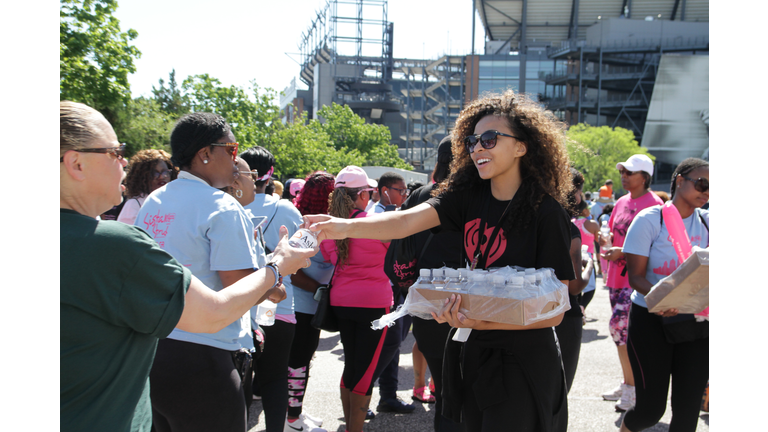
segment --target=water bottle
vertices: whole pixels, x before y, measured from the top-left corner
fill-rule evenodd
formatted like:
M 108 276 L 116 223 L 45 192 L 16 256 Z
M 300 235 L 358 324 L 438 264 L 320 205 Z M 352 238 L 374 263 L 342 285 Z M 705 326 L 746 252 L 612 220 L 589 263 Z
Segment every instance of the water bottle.
M 459 270 L 453 269 L 445 269 L 446 277 L 446 281 L 445 288 L 446 290 L 459 291 L 464 288 L 464 284 L 461 283 Z
M 432 276 L 433 274 L 432 280 L 433 288 L 440 290 L 444 288 L 446 281 L 444 274 L 444 269 L 440 268 L 441 269 L 432 269 Z
M 589 247 L 589 245 L 585 245 L 582 245 L 582 260 L 587 261 L 591 259 L 591 257 L 588 251 Z
M 506 288 L 505 279 L 503 275 L 493 275 L 490 277 L 491 285 L 491 296 L 496 297 L 502 298 L 506 294 Z
M 316 247 L 318 243 L 317 237 L 320 232 L 313 232 L 306 228 L 302 228 L 297 231 L 289 240 L 289 244 L 290 246 L 302 249 L 312 249 Z
M 507 297 L 520 300 L 530 297 L 529 293 L 524 289 L 524 282 L 525 280 L 523 276 L 515 275 L 508 279 L 507 284 L 508 293 Z
M 488 287 L 485 281 L 485 275 L 481 273 L 472 271 L 469 275 L 469 279 L 465 287 L 465 289 L 469 294 L 474 295 L 487 295 Z
M 467 269 L 459 269 L 459 276 L 460 282 L 466 284 L 468 281 L 469 271 L 471 270 Z
M 415 288 L 420 288 L 433 289 L 431 271 L 430 269 L 419 269 L 419 276 L 412 287 Z
M 608 221 L 603 221 L 600 230 L 600 234 L 601 238 L 605 240 L 606 244 L 601 247 L 601 251 L 604 253 L 612 247 L 610 233 L 610 229 L 608 225 Z

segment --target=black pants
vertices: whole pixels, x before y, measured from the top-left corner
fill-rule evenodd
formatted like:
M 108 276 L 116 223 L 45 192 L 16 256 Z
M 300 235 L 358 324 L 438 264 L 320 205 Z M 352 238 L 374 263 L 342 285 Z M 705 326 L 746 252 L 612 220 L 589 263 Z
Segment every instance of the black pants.
M 316 329 L 310 324 L 311 320 L 314 315 L 295 312 L 296 320 L 295 331 L 290 353 L 288 364 L 288 396 L 288 417 L 298 417 L 302 412 L 303 401 L 307 386 L 309 375 L 309 364 L 319 344 L 320 330 Z
M 671 344 L 666 341 L 663 329 L 662 318 L 633 303 L 631 307 L 629 321 L 629 333 L 627 345 L 636 388 L 636 405 L 624 418 L 625 425 L 632 431 L 639 431 L 654 425 L 660 420 L 666 410 L 668 389 L 672 377 L 672 389 L 671 404 L 673 415 L 669 425 L 669 432 L 694 431 L 697 426 L 702 397 L 708 381 L 709 365 L 709 338 L 683 343 Z
M 294 324 L 276 319 L 274 325 L 260 327 L 265 336 L 264 350 L 253 366 L 256 376 L 254 380 L 254 388 L 258 387 L 262 400 L 263 409 L 265 417 L 266 432 L 282 432 L 284 427 L 286 412 L 288 405 L 288 360 L 294 335 Z
M 374 376 L 374 380 L 378 377 L 380 399 L 397 397 L 399 365 L 400 346 L 408 334 L 413 320 L 409 314 L 396 320 L 394 325 L 389 328 L 378 364 Z M 393 306 L 393 311 L 398 305 L 403 303 L 402 295 L 397 303 Z
M 442 393 L 443 387 L 443 354 L 446 340 L 451 328 L 447 323 L 440 324 L 433 320 L 426 320 L 415 317 L 413 319 L 413 333 L 420 350 L 426 359 L 435 387 L 435 391 L 433 395 L 435 398 L 435 407 L 434 428 L 435 432 L 459 432 L 464 430 L 463 424 L 454 422 L 448 419 L 441 414 L 443 401 Z
M 201 432 L 212 431 L 245 432 L 247 425 L 247 413 L 241 378 L 233 360 L 232 352 L 198 344 L 170 339 L 160 339 L 150 375 L 150 395 L 152 403 L 153 421 L 153 429 L 158 432 L 184 431 Z
M 338 320 L 339 331 L 344 353 L 344 369 L 342 374 L 341 387 L 348 389 L 355 394 L 368 396 L 372 394 L 372 389 L 376 378 L 375 370 L 381 355 L 383 344 L 390 329 L 385 327 L 381 330 L 372 330 L 371 325 L 372 321 L 378 319 L 383 315 L 389 313 L 389 308 L 365 308 L 332 306 Z
M 584 293 L 585 292 L 580 293 L 578 297 L 579 302 L 578 300 L 579 305 L 583 307 L 585 309 L 591 301 L 594 296 L 596 290 L 591 290 L 591 291 Z
M 558 338 L 566 380 L 566 387 L 569 392 L 576 373 L 578 364 L 583 331 L 582 316 L 569 315 L 565 314 L 562 321 L 555 329 Z M 578 304 L 571 307 L 578 307 Z

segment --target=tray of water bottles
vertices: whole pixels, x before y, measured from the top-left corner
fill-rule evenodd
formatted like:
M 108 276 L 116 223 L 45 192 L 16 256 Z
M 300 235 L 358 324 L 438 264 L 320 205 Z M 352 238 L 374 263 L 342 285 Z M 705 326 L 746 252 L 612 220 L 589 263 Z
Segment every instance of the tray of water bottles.
M 438 314 L 448 298 L 452 295 L 461 295 L 460 311 L 469 318 L 493 322 L 526 326 L 541 321 L 555 317 L 570 309 L 567 286 L 560 282 L 550 268 L 535 269 L 508 266 L 501 268 L 494 268 L 487 270 L 452 269 L 444 267 L 439 269 L 421 269 L 419 277 L 411 287 L 404 303 L 395 311 L 373 322 L 373 329 L 379 329 L 387 325 L 392 325 L 396 319 L 407 314 L 424 319 L 433 319 L 431 312 Z

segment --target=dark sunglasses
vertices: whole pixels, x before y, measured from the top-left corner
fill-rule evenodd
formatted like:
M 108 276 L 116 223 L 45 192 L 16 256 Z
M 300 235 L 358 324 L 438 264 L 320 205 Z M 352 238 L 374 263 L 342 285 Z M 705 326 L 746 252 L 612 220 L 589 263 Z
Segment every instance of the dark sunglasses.
M 680 174 L 680 176 L 686 180 L 690 181 L 694 183 L 694 188 L 698 191 L 702 193 L 707 192 L 709 188 L 709 183 L 708 179 L 704 178 L 693 179 L 687 176 Z
M 465 146 L 468 153 L 473 153 L 475 145 L 479 141 L 484 149 L 491 149 L 495 147 L 497 142 L 497 136 L 501 136 L 510 137 L 517 139 L 517 137 L 503 133 L 494 130 L 490 130 L 480 134 L 467 136 L 464 140 Z
M 405 197 L 409 196 L 410 192 L 410 190 L 408 189 L 401 189 L 393 187 L 389 187 L 389 189 L 395 190 L 399 192 L 401 196 L 405 196 Z
M 620 175 L 622 175 L 626 174 L 627 176 L 631 176 L 636 173 L 641 172 L 639 171 L 630 171 L 623 168 L 619 170 Z
M 116 159 L 121 160 L 124 158 L 126 149 L 126 144 L 124 143 L 117 147 L 101 148 L 89 148 L 69 149 L 73 151 L 85 153 L 98 153 L 109 154 L 116 158 Z M 63 156 L 60 158 L 60 162 L 63 162 Z
M 214 143 L 209 145 L 213 146 L 217 146 L 231 148 L 231 152 L 233 161 L 236 161 L 238 150 L 239 143 L 235 142 L 233 143 Z

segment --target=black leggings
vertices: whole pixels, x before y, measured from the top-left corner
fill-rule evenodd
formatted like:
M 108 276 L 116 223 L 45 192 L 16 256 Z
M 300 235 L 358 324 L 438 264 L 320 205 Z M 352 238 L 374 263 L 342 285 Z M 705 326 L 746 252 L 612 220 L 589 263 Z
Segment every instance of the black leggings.
M 383 315 L 389 312 L 389 308 L 365 308 L 332 306 L 334 312 L 337 316 L 340 336 L 344 352 L 344 368 L 342 376 L 341 387 L 348 389 L 354 394 L 370 396 L 376 378 L 374 373 L 380 357 L 388 329 L 387 327 L 381 330 L 372 330 L 371 325 L 372 321 L 378 319 Z
M 579 305 L 583 307 L 585 309 L 591 301 L 594 296 L 595 292 L 594 288 L 593 290 L 592 290 L 588 292 L 584 292 L 580 293 L 578 297 L 578 301 Z
M 245 432 L 247 425 L 247 414 L 242 382 L 232 357 L 232 352 L 204 345 L 170 339 L 160 339 L 150 374 L 150 396 L 152 404 L 153 428 L 156 432 L 187 431 L 197 432 L 218 431 Z
M 301 416 L 304 396 L 306 391 L 309 374 L 309 364 L 319 344 L 320 330 L 314 328 L 310 323 L 314 315 L 295 312 L 296 320 L 295 331 L 290 353 L 288 364 L 288 416 L 294 418 Z
M 672 389 L 671 404 L 673 415 L 669 425 L 669 432 L 694 431 L 697 426 L 702 397 L 708 381 L 709 363 L 709 338 L 699 339 L 691 342 L 671 344 L 666 341 L 663 329 L 662 318 L 633 303 L 630 311 L 627 347 L 635 381 L 636 395 L 636 406 L 625 415 L 624 422 L 631 431 L 638 431 L 655 425 L 665 413 L 670 380 L 672 376 Z
M 294 335 L 294 324 L 276 319 L 273 325 L 259 327 L 265 336 L 264 350 L 259 358 L 255 361 L 254 370 L 257 376 L 254 380 L 254 390 L 258 385 L 259 393 L 262 397 L 262 403 L 265 416 L 265 426 L 267 432 L 282 432 L 284 427 L 286 412 L 288 405 L 288 360 Z

